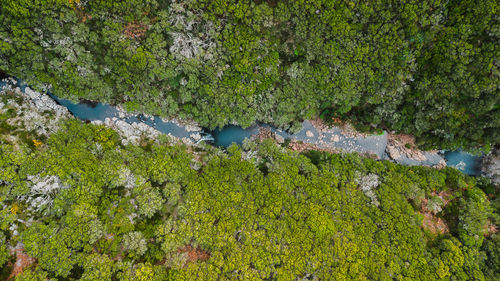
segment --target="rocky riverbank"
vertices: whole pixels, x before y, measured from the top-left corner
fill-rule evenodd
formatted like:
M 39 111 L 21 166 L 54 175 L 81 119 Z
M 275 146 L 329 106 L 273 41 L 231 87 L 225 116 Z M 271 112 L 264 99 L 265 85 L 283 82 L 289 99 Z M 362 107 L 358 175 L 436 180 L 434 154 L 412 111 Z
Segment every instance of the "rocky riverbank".
M 80 119 L 90 121 L 95 124 L 108 126 L 116 130 L 123 138 L 123 144 L 136 144 L 144 139 L 157 139 L 159 135 L 163 134 L 189 145 L 196 144 L 203 140 L 210 140 L 210 136 L 206 134 L 204 130 L 194 122 L 175 120 L 168 120 L 149 115 L 129 113 L 123 107 L 91 102 L 83 102 L 76 104 L 70 101 L 34 91 L 12 78 L 8 78 L 0 81 L 0 87 L 7 89 L 1 93 L 12 92 L 28 101 L 22 111 L 27 113 L 18 114 L 19 118 L 25 119 L 25 127 L 31 129 L 36 128 L 43 134 L 47 134 L 57 128 L 58 120 L 62 118 L 72 118 L 71 114 Z M 256 137 L 270 137 L 281 143 L 290 138 L 290 148 L 297 150 L 314 149 L 335 152 L 357 152 L 376 159 L 385 160 L 390 160 L 403 165 L 420 165 L 441 168 L 446 167 L 446 162 L 443 156 L 436 151 L 423 151 L 416 149 L 411 136 L 403 135 L 394 135 L 384 131 L 380 134 L 369 135 L 360 133 L 347 123 L 333 127 L 329 127 L 320 120 L 307 120 L 302 123 L 302 129 L 298 133 L 292 134 L 275 128 L 267 124 L 256 125 L 248 129 L 243 129 L 236 126 L 229 126 L 221 130 L 214 131 L 215 137 L 221 143 L 229 145 L 233 142 L 241 143 L 242 139 L 259 133 L 264 135 Z M 43 112 L 52 112 L 56 117 L 54 122 L 43 116 Z M 53 122 L 48 124 L 43 122 Z
M 37 92 L 23 85 L 19 85 L 15 79 L 9 78 L 3 80 L 4 88 L 15 93 L 28 101 L 23 109 L 27 114 L 17 114 L 25 119 L 26 127 L 52 131 L 56 130 L 58 121 L 62 118 L 71 118 L 70 112 L 79 119 L 90 120 L 94 124 L 107 126 L 116 130 L 123 138 L 123 144 L 137 144 L 143 139 L 157 139 L 159 135 L 163 133 L 186 144 L 191 145 L 200 141 L 204 134 L 203 129 L 193 122 L 182 122 L 178 120 L 167 120 L 148 115 L 130 113 L 120 106 L 114 107 L 109 105 L 82 103 L 77 104 L 55 97 L 56 101 L 46 94 Z M 379 159 L 389 159 L 401 164 L 412 165 L 442 166 L 444 159 L 434 152 L 423 152 L 412 150 L 413 154 L 397 141 L 385 132 L 379 135 L 373 135 L 361 134 L 347 124 L 341 127 L 328 127 L 319 120 L 305 120 L 302 125 L 302 130 L 294 134 L 290 134 L 267 125 L 261 125 L 257 131 L 266 132 L 279 142 L 283 142 L 287 137 L 292 140 L 290 148 L 299 150 L 308 149 L 317 149 L 335 152 L 358 152 Z M 44 124 L 45 120 L 52 120 L 37 114 L 45 111 L 53 111 L 56 117 L 50 124 Z
M 58 130 L 60 121 L 74 117 L 68 108 L 46 94 L 35 91 L 12 78 L 0 79 L 0 95 L 10 95 L 6 104 L 0 101 L 0 112 L 13 108 L 16 110 L 15 117 L 9 119 L 8 124 L 22 127 L 27 131 L 33 131 L 37 134 L 47 136 Z M 112 113 L 118 117 L 107 117 L 103 120 L 96 120 L 90 121 L 94 124 L 107 126 L 117 131 L 122 138 L 123 144 L 139 144 L 140 140 L 149 139 L 156 140 L 162 132 L 140 120 L 149 119 L 154 120 L 153 116 L 142 116 L 139 118 L 127 112 L 122 108 L 119 107 Z M 186 124 L 185 127 L 186 132 L 191 132 L 192 137 L 179 137 L 166 133 L 171 139 L 191 145 L 202 137 L 199 133 L 202 129 L 192 124 Z M 86 103 L 82 103 L 80 107 L 91 107 Z
M 48 96 L 35 91 L 28 87 L 21 89 L 15 80 L 11 78 L 1 79 L 0 90 L 0 95 L 10 95 L 12 98 L 4 99 L 6 103 L 0 101 L 0 111 L 4 111 L 10 109 L 16 110 L 16 116 L 7 120 L 8 125 L 22 127 L 27 131 L 33 131 L 39 135 L 48 136 L 59 128 L 59 124 L 60 120 L 72 117 L 69 111 L 64 107 L 59 105 L 52 99 Z
M 302 130 L 295 134 L 291 134 L 269 127 L 274 138 L 279 142 L 283 139 L 288 138 L 292 140 L 291 145 L 291 149 L 303 150 L 307 147 L 312 147 L 319 150 L 353 152 L 358 152 L 367 156 L 382 160 L 390 160 L 403 165 L 420 165 L 441 168 L 446 167 L 446 160 L 436 151 L 423 151 L 416 149 L 411 136 L 403 135 L 395 135 L 384 132 L 377 135 L 363 134 L 356 131 L 353 127 L 348 124 L 344 124 L 340 126 L 329 127 L 320 120 L 307 120 L 302 123 Z M 301 145 L 301 142 L 305 144 L 310 144 L 307 146 Z
M 491 152 L 486 156 L 484 158 L 482 164 L 482 170 L 483 174 L 491 179 L 492 183 L 493 183 L 498 186 L 500 186 L 500 146 L 496 146 L 498 147 L 493 148 Z

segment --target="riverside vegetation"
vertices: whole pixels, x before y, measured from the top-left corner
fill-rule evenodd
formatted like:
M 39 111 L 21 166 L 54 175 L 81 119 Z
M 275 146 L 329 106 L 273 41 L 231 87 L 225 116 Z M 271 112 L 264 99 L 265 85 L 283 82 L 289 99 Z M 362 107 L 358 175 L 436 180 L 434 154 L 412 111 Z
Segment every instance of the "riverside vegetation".
M 316 150 L 292 151 L 268 139 L 252 141 L 223 150 L 207 145 L 186 145 L 159 133 L 154 140 L 143 134 L 130 142 L 106 125 L 86 124 L 70 117 L 66 110 L 58 111 L 54 102 L 48 98 L 42 110 L 13 91 L 0 92 L 0 280 L 377 280 L 500 280 L 499 189 L 486 177 L 469 177 L 452 168 L 409 167 L 346 153 L 334 154 Z M 236 123 L 246 127 L 259 120 L 295 131 L 302 120 L 319 116 L 326 120 L 350 119 L 361 129 L 382 128 L 415 135 L 421 147 L 487 149 L 500 140 L 498 1 L 447 0 L 363 1 L 331 0 L 266 1 L 70 0 L 0 0 L 0 71 L 16 76 L 40 89 L 49 89 L 58 96 L 75 100 L 82 98 L 125 105 L 128 109 L 162 116 L 196 120 L 200 125 L 212 128 Z M 490 154 L 489 167 L 496 167 L 496 154 Z
M 180 145 L 160 135 L 156 140 L 144 138 L 136 145 L 124 143 L 116 131 L 101 125 L 85 124 L 75 119 L 61 119 L 58 131 L 40 136 L 37 130 L 26 131 L 22 122 L 24 114 L 15 110 L 27 105 L 15 95 L 2 95 L 0 115 L 0 250 L 0 279 L 31 280 L 338 280 L 496 280 L 500 277 L 498 222 L 499 218 L 498 190 L 484 178 L 469 177 L 452 168 L 409 167 L 360 157 L 356 154 L 334 154 L 316 151 L 295 152 L 275 144 L 269 139 L 257 142 L 246 142 L 243 147 L 231 146 L 225 152 L 208 145 L 192 146 Z M 48 111 L 45 119 L 55 117 Z
M 129 109 L 157 115 L 193 119 L 203 126 L 213 128 L 232 123 L 247 127 L 258 120 L 297 131 L 301 120 L 321 116 L 328 121 L 335 117 L 350 119 L 362 130 L 378 127 L 415 135 L 420 146 L 426 148 L 488 148 L 500 139 L 499 53 L 499 2 L 494 0 L 471 1 L 443 0 L 367 1 L 325 0 L 277 1 L 205 1 L 129 0 L 123 1 L 97 0 L 0 0 L 0 69 L 38 87 L 50 85 L 57 96 L 76 100 L 80 98 L 123 104 Z

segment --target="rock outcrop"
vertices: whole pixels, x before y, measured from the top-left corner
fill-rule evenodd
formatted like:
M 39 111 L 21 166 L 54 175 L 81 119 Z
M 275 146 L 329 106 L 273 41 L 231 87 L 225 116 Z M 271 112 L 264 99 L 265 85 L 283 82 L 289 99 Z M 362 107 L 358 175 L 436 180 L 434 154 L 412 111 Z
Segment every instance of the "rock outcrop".
M 14 98 L 8 100 L 7 104 L 0 103 L 0 112 L 8 108 L 14 108 L 16 111 L 16 117 L 9 119 L 8 123 L 19 127 L 23 127 L 26 131 L 34 131 L 38 134 L 47 136 L 56 131 L 59 127 L 59 123 L 61 119 L 73 118 L 69 111 L 65 107 L 58 104 L 46 94 L 35 91 L 28 87 L 26 87 L 23 92 L 18 85 L 17 81 L 11 78 L 6 78 L 1 81 L 3 85 L 0 91 L 0 95 L 10 95 Z M 15 97 L 22 97 L 22 102 L 16 102 Z
M 122 137 L 122 144 L 126 145 L 130 143 L 136 145 L 140 144 L 141 138 L 155 139 L 162 133 L 157 130 L 143 123 L 128 123 L 115 117 L 116 118 L 107 118 L 103 121 L 98 120 L 92 121 L 92 124 L 99 125 L 104 125 L 113 129 Z
M 490 178 L 492 182 L 493 183 L 498 186 L 500 186 L 500 147 L 497 146 L 486 156 L 483 158 L 481 170 L 485 176 Z
M 412 160 L 421 161 L 426 161 L 427 159 L 423 152 L 415 148 L 414 141 L 414 137 L 407 135 L 398 135 L 388 134 L 388 141 L 386 149 L 387 153 L 391 159 L 396 160 L 400 159 L 403 155 L 408 158 Z

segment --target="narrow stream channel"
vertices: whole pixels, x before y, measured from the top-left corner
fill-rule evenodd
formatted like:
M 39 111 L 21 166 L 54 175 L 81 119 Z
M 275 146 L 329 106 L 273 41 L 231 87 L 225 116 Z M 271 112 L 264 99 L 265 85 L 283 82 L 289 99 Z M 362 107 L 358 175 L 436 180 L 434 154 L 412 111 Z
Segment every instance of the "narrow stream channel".
M 303 128 L 300 132 L 293 134 L 280 130 L 266 124 L 255 125 L 248 128 L 231 125 L 212 131 L 201 130 L 197 131 L 190 130 L 174 121 L 165 121 L 158 117 L 146 117 L 141 114 L 123 116 L 116 107 L 106 104 L 88 101 L 83 101 L 76 103 L 60 98 L 48 93 L 51 98 L 61 105 L 65 107 L 78 119 L 91 121 L 98 120 L 103 121 L 107 118 L 117 118 L 131 124 L 142 122 L 154 128 L 163 133 L 172 135 L 179 138 L 190 138 L 193 142 L 198 141 L 192 138 L 193 134 L 200 134 L 203 140 L 220 147 L 227 147 L 234 143 L 241 145 L 245 139 L 257 134 L 260 128 L 268 128 L 276 135 L 285 139 L 289 138 L 320 146 L 324 145 L 350 152 L 357 152 L 375 154 L 381 159 L 389 159 L 385 151 L 387 143 L 387 133 L 362 137 L 345 136 L 339 129 L 334 128 L 325 133 L 319 132 L 307 120 L 303 122 Z M 434 165 L 444 158 L 448 165 L 456 168 L 466 174 L 475 176 L 480 175 L 482 156 L 476 156 L 459 150 L 454 151 L 443 151 L 442 155 L 423 152 L 428 160 L 418 161 L 403 157 L 397 163 L 408 165 Z M 17 79 L 20 90 L 25 91 L 27 85 Z M 0 81 L 0 89 L 6 85 L 6 81 Z

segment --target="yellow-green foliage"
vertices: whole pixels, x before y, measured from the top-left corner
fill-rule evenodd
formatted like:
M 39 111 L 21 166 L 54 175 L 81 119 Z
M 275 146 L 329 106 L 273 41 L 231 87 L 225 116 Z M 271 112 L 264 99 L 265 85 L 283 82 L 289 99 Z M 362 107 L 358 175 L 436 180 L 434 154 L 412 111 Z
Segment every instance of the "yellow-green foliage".
M 5 245 L 23 241 L 27 254 L 37 259 L 36 268 L 29 268 L 19 279 L 46 275 L 54 280 L 108 280 L 290 280 L 305 279 L 326 280 L 450 280 L 494 280 L 499 271 L 493 264 L 497 261 L 498 243 L 481 228 L 496 222 L 497 214 L 475 180 L 453 169 L 436 170 L 424 167 L 409 167 L 362 158 L 354 154 L 298 153 L 287 150 L 269 141 L 254 145 L 254 160 L 244 160 L 247 152 L 233 146 L 224 153 L 203 152 L 206 163 L 200 170 L 190 167 L 200 157 L 187 151 L 186 147 L 155 144 L 147 147 L 121 145 L 114 132 L 100 127 L 68 120 L 59 132 L 51 136 L 43 147 L 24 154 L 10 150 L 4 145 L 0 159 L 1 174 L 0 193 L 2 222 L 0 230 L 6 238 Z M 52 202 L 43 214 L 29 208 L 24 199 L 32 185 L 28 179 L 29 175 L 55 175 L 66 188 L 53 190 Z M 425 212 L 425 200 L 444 193 L 449 201 L 434 215 L 447 223 L 449 231 L 441 234 L 423 230 L 421 212 Z M 13 236 L 9 226 L 18 225 L 18 236 Z M 14 205 L 21 206 L 14 214 L 8 211 Z M 371 188 L 370 198 L 366 193 L 366 186 Z M 17 220 L 32 221 L 27 225 Z

